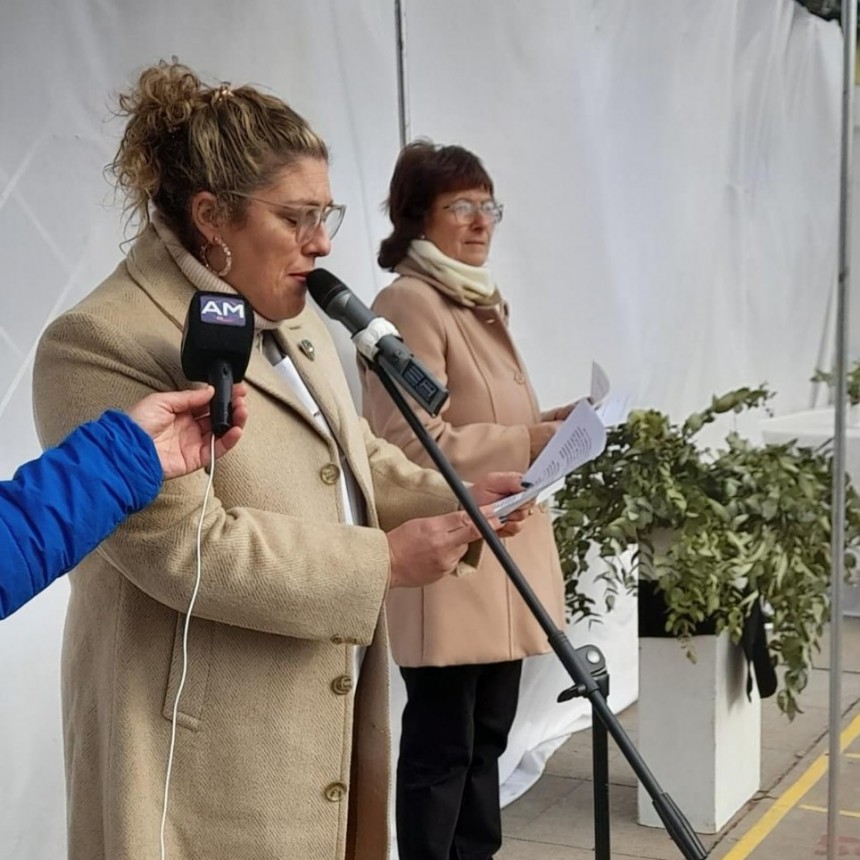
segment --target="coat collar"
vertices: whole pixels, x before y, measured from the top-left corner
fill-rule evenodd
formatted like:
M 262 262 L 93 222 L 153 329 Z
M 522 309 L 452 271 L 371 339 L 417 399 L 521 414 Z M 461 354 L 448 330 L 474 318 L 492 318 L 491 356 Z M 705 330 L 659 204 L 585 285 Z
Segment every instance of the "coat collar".
M 129 252 L 126 263 L 130 275 L 155 304 L 159 306 L 179 330 L 183 329 L 189 306 L 196 288 L 181 271 L 151 225 L 142 234 Z M 337 361 L 336 350 L 321 350 L 320 360 L 308 361 L 298 344 L 303 340 L 322 342 L 329 337 L 318 317 L 306 306 L 300 315 L 282 323 L 272 333 L 283 352 L 291 358 L 296 368 L 324 415 L 336 437 L 340 438 L 344 422 L 342 410 L 327 382 L 331 353 Z M 329 438 L 316 422 L 311 414 L 262 353 L 258 335 L 245 376 L 247 382 L 282 402 L 294 411 L 325 439 Z

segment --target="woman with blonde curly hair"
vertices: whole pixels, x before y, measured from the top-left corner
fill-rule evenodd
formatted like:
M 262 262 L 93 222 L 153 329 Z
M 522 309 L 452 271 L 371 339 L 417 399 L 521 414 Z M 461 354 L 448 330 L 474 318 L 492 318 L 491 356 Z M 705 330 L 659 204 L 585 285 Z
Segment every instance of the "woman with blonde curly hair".
M 331 199 L 326 144 L 284 101 L 251 87 L 207 86 L 189 69 L 175 62 L 147 68 L 119 105 L 128 122 L 112 169 L 142 229 L 124 261 L 95 291 L 46 329 L 36 359 L 34 400 L 39 431 L 47 444 L 107 408 L 128 406 L 150 391 L 189 387 L 179 363 L 183 322 L 195 290 L 244 296 L 256 312 L 255 345 L 246 375 L 249 420 L 241 446 L 222 459 L 214 475 L 214 498 L 198 526 L 207 477 L 199 473 L 171 481 L 148 509 L 132 518 L 73 574 L 63 653 L 63 702 L 70 856 L 74 860 L 150 860 L 166 853 L 172 860 L 386 859 L 388 848 L 388 770 L 387 629 L 381 609 L 388 590 L 419 586 L 470 566 L 477 534 L 438 474 L 412 465 L 398 449 L 375 437 L 356 415 L 336 352 L 321 319 L 305 305 L 305 277 L 330 247 L 345 210 Z M 472 494 L 484 505 L 517 488 L 519 475 L 505 472 L 475 482 Z M 178 701 L 189 602 L 194 591 L 199 526 L 203 566 L 188 636 L 188 672 Z M 494 523 L 503 535 L 518 532 L 520 522 Z M 174 730 L 175 747 L 168 793 L 165 775 Z

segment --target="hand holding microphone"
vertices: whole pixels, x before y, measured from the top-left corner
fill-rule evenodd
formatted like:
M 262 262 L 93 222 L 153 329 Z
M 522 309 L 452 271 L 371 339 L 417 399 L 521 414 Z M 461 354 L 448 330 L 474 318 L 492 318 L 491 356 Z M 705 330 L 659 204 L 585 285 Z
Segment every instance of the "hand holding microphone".
M 214 395 L 214 389 L 209 385 L 205 388 L 182 391 L 152 393 L 127 410 L 127 415 L 152 438 L 165 479 L 179 477 L 209 465 L 212 425 L 210 412 L 207 405 Z M 232 427 L 217 440 L 214 451 L 216 459 L 231 449 L 239 441 L 248 415 L 245 384 L 239 383 L 232 390 Z

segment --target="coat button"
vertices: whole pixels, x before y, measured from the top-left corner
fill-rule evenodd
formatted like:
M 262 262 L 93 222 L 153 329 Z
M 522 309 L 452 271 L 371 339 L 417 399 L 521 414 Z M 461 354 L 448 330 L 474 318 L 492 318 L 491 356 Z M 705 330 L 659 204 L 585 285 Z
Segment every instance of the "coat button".
M 324 796 L 331 802 L 340 802 L 345 796 L 347 792 L 347 786 L 341 782 L 333 782 L 324 788 Z
M 524 384 L 526 380 L 525 374 L 520 371 L 516 371 L 514 375 L 514 381 L 518 384 Z
M 344 637 L 337 635 L 331 637 L 331 642 L 336 645 L 341 645 L 345 643 Z
M 331 688 L 336 695 L 346 695 L 353 689 L 353 681 L 350 675 L 344 675 L 337 676 L 331 683 Z
M 320 468 L 320 476 L 323 482 L 329 485 L 337 484 L 340 476 L 340 469 L 335 463 L 329 463 Z

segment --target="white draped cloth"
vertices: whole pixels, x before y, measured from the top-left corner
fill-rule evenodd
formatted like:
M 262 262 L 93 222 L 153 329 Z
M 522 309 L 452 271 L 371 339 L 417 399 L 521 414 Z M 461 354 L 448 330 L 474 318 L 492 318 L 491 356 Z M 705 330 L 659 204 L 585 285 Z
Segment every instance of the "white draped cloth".
M 839 27 L 811 16 L 793 0 L 597 0 L 586 3 L 552 0 L 406 0 L 406 89 L 411 135 L 465 145 L 483 157 L 506 213 L 496 235 L 490 265 L 513 309 L 512 328 L 542 404 L 559 405 L 587 392 L 592 359 L 599 360 L 617 389 L 632 392 L 635 402 L 683 417 L 726 389 L 767 380 L 779 393 L 778 413 L 809 407 L 809 376 L 826 362 L 829 304 L 836 278 L 840 102 L 842 45 Z M 0 129 L 0 269 L 5 274 L 0 331 L 0 478 L 40 451 L 31 419 L 30 382 L 34 345 L 45 323 L 100 283 L 121 258 L 121 212 L 101 174 L 115 150 L 121 126 L 109 117 L 112 94 L 132 81 L 136 70 L 172 53 L 214 81 L 259 82 L 289 100 L 330 142 L 332 193 L 349 211 L 326 267 L 342 275 L 367 303 L 390 278 L 375 265 L 375 252 L 388 227 L 381 208 L 399 147 L 396 32 L 393 0 L 187 1 L 105 5 L 95 0 L 70 3 L 5 5 L 0 33 Z M 67 585 L 62 581 L 0 625 L 0 856 L 52 860 L 63 855 L 65 822 L 59 695 L 59 658 Z M 524 674 L 519 713 L 502 766 L 507 800 L 535 777 L 548 750 L 589 718 L 584 703 L 553 704 L 568 680 L 550 655 L 530 662 Z M 636 697 L 634 609 L 624 601 L 600 626 L 573 628 L 571 638 L 601 646 L 609 661 L 614 708 Z M 345 332 L 335 332 L 346 367 L 354 367 L 354 349 Z M 860 354 L 860 325 L 852 321 L 852 352 Z M 399 722 L 398 688 L 394 688 L 392 718 Z

